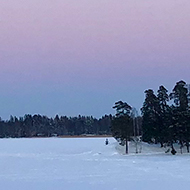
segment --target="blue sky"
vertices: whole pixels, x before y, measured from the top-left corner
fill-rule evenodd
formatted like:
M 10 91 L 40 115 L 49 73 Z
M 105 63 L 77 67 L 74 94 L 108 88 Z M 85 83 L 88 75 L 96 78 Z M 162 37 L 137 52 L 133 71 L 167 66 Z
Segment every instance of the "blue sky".
M 139 109 L 144 101 L 144 91 L 149 88 L 157 90 L 159 85 L 164 85 L 170 92 L 177 81 L 182 79 L 189 83 L 190 39 L 190 14 L 189 10 L 190 2 L 186 0 L 172 0 L 155 2 L 148 0 L 137 1 L 109 0 L 91 1 L 83 0 L 79 1 L 67 0 L 41 0 L 29 2 L 21 0 L 8 0 L 1 3 L 0 12 L 0 62 L 1 66 L 0 73 L 0 84 L 1 88 L 0 99 L 0 116 L 6 120 L 11 115 L 22 116 L 27 113 L 33 114 L 37 113 L 53 117 L 57 114 L 70 116 L 85 115 L 92 115 L 96 117 L 100 117 L 105 114 L 115 113 L 112 107 L 115 101 L 122 100 Z

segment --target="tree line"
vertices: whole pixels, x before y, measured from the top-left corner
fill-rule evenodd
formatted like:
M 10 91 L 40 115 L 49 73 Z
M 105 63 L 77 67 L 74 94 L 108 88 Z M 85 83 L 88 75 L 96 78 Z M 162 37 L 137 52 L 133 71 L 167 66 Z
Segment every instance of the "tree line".
M 127 142 L 129 140 L 133 139 L 139 135 L 143 141 L 150 143 L 160 143 L 162 147 L 166 145 L 171 147 L 172 151 L 172 155 L 176 153 L 173 144 L 176 143 L 180 144 L 181 151 L 184 146 L 188 147 L 187 148 L 187 152 L 189 152 L 190 132 L 190 97 L 189 86 L 182 80 L 176 83 L 171 93 L 168 93 L 168 91 L 162 84 L 158 89 L 157 93 L 156 95 L 152 89 L 145 90 L 145 99 L 143 105 L 141 109 L 141 116 L 139 129 L 138 134 L 134 131 L 136 119 L 132 113 L 132 107 L 125 103 L 121 101 L 115 103 L 114 109 L 116 109 L 116 114 L 112 120 L 112 133 L 115 138 L 121 141 Z M 126 145 L 126 154 L 128 151 Z
M 50 118 L 46 116 L 42 116 L 38 114 L 34 115 L 27 114 L 23 117 L 19 117 L 19 118 L 11 116 L 9 120 L 5 121 L 4 120 L 0 120 L 0 138 L 9 137 L 15 138 L 24 137 L 46 137 L 67 135 L 71 136 L 86 135 L 107 135 L 111 134 L 110 128 L 112 117 L 112 115 L 106 115 L 99 119 L 97 119 L 91 116 L 83 116 L 79 115 L 78 117 L 74 117 L 60 116 L 56 115 L 54 118 Z

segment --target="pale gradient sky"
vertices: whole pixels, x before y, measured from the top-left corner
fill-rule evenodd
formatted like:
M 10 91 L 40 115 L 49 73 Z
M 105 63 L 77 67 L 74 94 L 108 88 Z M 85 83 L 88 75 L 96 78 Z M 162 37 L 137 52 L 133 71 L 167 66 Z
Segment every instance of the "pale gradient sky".
M 0 116 L 4 119 L 8 119 L 10 115 L 22 116 L 27 113 L 33 114 L 37 113 L 53 117 L 57 114 L 70 116 L 85 115 L 91 115 L 98 117 L 107 114 L 114 113 L 112 106 L 116 100 L 122 100 L 139 109 L 144 101 L 144 90 L 151 88 L 155 90 L 162 84 L 170 91 L 178 80 L 182 79 L 190 84 L 190 10 L 190 0 L 161 0 L 157 1 L 147 0 L 58 0 L 7 0 L 1 2 L 0 11 L 0 85 L 1 89 L 0 98 Z

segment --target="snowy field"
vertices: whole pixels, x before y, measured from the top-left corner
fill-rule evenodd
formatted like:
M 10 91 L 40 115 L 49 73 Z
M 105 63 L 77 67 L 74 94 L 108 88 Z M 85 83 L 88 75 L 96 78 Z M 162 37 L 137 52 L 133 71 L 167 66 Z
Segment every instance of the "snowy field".
M 35 138 L 31 139 L 0 139 L 0 186 L 2 190 L 52 190 L 138 190 L 179 190 L 190 190 L 190 154 L 178 154 L 174 156 L 170 154 L 165 154 L 163 150 L 156 146 L 151 146 L 144 144 L 141 154 L 136 155 L 132 147 L 130 155 L 121 155 L 122 149 L 117 149 L 117 143 L 113 138 L 109 138 L 110 145 L 105 145 L 105 138 Z

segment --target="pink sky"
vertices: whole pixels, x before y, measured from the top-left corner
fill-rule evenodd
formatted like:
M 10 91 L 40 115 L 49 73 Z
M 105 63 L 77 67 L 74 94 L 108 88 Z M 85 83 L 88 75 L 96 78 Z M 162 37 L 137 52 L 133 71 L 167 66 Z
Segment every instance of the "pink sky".
M 29 2 L 22 0 L 8 0 L 1 2 L 0 11 L 0 84 L 3 92 L 0 98 L 1 116 L 7 117 L 11 115 L 22 115 L 26 113 L 39 113 L 53 116 L 57 113 L 65 115 L 76 115 L 80 114 L 100 116 L 106 113 L 113 113 L 111 106 L 119 99 L 126 101 L 133 106 L 140 108 L 144 99 L 144 91 L 148 88 L 157 89 L 159 85 L 163 84 L 170 90 L 178 80 L 184 79 L 189 84 L 190 36 L 190 13 L 189 9 L 190 4 L 189 0 L 161 0 L 156 2 L 151 0 L 104 0 L 96 1 L 82 0 L 78 1 L 70 0 L 34 0 Z

